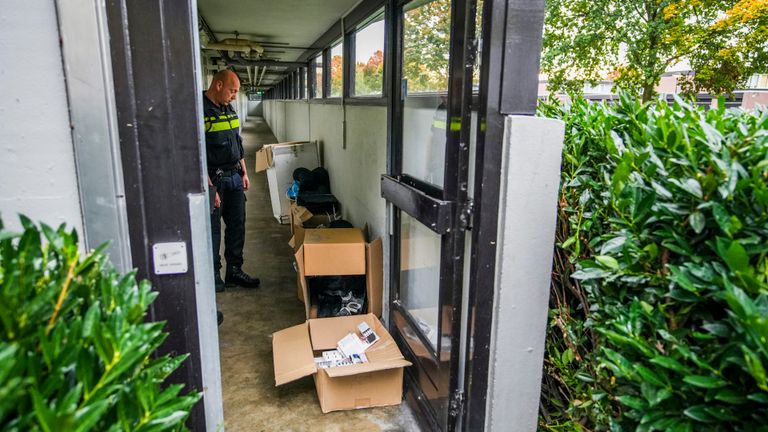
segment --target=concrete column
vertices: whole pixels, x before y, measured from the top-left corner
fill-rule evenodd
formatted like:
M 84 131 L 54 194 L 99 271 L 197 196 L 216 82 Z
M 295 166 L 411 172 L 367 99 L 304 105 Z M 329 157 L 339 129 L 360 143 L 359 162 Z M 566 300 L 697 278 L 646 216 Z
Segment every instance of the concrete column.
M 527 116 L 508 116 L 505 120 L 505 131 L 500 201 L 495 302 L 491 341 L 486 430 L 502 432 L 535 431 L 538 413 L 552 261 L 555 231 L 564 125 L 561 121 Z

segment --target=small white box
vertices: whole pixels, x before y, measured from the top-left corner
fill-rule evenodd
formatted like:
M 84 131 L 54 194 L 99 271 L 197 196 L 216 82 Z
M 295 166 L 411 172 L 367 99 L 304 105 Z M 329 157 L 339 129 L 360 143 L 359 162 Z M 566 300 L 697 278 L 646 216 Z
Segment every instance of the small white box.
M 153 245 L 153 258 L 154 272 L 156 275 L 177 274 L 182 274 L 188 272 L 188 262 L 185 242 L 168 242 L 166 243 L 157 243 Z

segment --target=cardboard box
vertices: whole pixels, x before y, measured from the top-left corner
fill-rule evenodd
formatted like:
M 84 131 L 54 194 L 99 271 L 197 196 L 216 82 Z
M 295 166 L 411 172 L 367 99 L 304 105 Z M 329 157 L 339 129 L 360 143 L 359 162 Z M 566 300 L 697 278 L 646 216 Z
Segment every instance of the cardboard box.
M 334 214 L 320 214 L 316 215 L 309 211 L 306 207 L 298 206 L 295 202 L 291 202 L 289 214 L 290 220 L 291 234 L 294 235 L 297 230 L 302 230 L 306 228 L 315 228 L 321 226 L 328 226 L 333 221 L 341 219 L 340 208 Z
M 369 312 L 377 316 L 381 316 L 382 306 L 383 274 L 383 248 L 381 238 L 366 244 L 363 230 L 356 228 L 340 228 L 330 229 L 305 229 L 300 236 L 296 233 L 290 242 L 295 251 L 295 258 L 298 269 L 298 297 L 304 301 L 306 318 L 316 318 L 317 309 L 312 307 L 308 290 L 307 277 L 318 276 L 366 275 L 366 293 Z
M 373 314 L 308 320 L 304 323 L 274 333 L 272 338 L 275 379 L 276 386 L 291 382 L 306 376 L 313 375 L 322 412 L 326 412 L 400 404 L 402 397 L 403 367 L 412 365 L 403 356 L 392 337 Z M 335 349 L 338 341 L 351 332 L 355 332 L 360 322 L 366 322 L 381 338 L 365 352 L 368 359 L 367 363 L 324 369 L 317 369 L 314 359 L 321 351 Z
M 289 216 L 290 202 L 286 192 L 293 182 L 293 172 L 296 168 L 303 167 L 311 170 L 320 166 L 319 150 L 316 141 L 300 141 L 265 145 L 256 152 L 255 172 L 266 171 L 272 208 L 274 217 L 282 224 L 288 224 L 290 220 Z

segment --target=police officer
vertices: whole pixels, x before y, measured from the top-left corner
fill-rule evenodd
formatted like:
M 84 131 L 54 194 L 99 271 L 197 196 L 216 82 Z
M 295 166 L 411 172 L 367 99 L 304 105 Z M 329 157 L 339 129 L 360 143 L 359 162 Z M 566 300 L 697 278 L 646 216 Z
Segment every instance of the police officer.
M 225 286 L 240 286 L 252 288 L 258 287 L 260 282 L 258 278 L 252 277 L 242 270 L 245 227 L 245 198 L 244 191 L 249 189 L 250 183 L 247 173 L 241 136 L 239 132 L 239 119 L 230 104 L 236 98 L 240 85 L 239 79 L 235 73 L 229 70 L 221 70 L 215 74 L 208 90 L 204 92 L 203 105 L 206 145 L 208 180 L 209 187 L 215 187 L 214 208 L 211 215 L 211 222 L 216 292 L 222 292 Z M 226 276 L 223 282 L 220 275 L 221 259 L 219 254 L 221 237 L 221 221 L 222 217 L 225 224 L 224 240 L 225 244 Z

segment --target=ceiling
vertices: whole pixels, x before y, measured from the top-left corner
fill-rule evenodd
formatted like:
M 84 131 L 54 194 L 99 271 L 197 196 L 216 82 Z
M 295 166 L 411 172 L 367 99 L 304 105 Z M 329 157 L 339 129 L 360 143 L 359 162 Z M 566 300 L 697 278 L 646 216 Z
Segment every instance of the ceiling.
M 282 62 L 290 62 L 296 60 L 343 15 L 356 5 L 361 0 L 198 0 L 198 13 L 218 41 L 236 36 L 240 39 L 247 39 L 261 43 L 264 50 L 261 59 Z M 264 66 L 234 66 L 246 89 L 259 82 L 259 89 L 263 89 L 279 82 L 286 73 L 295 70 L 295 65 L 280 66 L 278 62 L 264 71 Z M 224 64 L 219 51 L 206 51 L 205 56 L 214 58 L 203 59 L 206 68 L 219 68 L 213 63 Z M 207 39 L 206 35 L 201 35 L 202 39 Z

